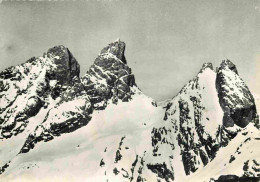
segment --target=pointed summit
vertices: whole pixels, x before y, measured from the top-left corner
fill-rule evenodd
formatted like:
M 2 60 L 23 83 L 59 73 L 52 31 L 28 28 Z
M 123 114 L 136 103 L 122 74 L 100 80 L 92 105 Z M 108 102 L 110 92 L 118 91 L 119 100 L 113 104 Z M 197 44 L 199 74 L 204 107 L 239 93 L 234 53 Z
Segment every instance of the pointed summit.
M 249 122 L 256 122 L 257 118 L 257 114 L 254 99 L 251 93 L 245 83 L 242 79 L 238 74 L 235 64 L 228 60 L 223 60 L 217 72 L 216 82 L 216 86 L 218 93 L 219 101 L 222 108 L 224 112 L 223 124 L 227 127 L 231 127 L 235 124 L 241 127 L 247 126 Z
M 112 98 L 115 104 L 119 98 L 123 101 L 127 101 L 131 99 L 131 97 L 134 93 L 132 88 L 136 85 L 134 76 L 131 70 L 126 63 L 125 56 L 124 57 L 125 43 L 119 39 L 114 42 L 110 43 L 107 47 L 103 48 L 101 52 L 95 60 L 93 65 L 92 65 L 87 73 L 82 79 L 84 84 L 87 89 L 87 94 L 91 96 L 91 101 L 96 105 L 98 105 L 101 101 L 108 100 Z M 99 108 L 99 106 L 95 106 L 93 107 Z M 92 86 L 95 85 L 95 88 Z M 103 109 L 103 106 L 100 108 Z
M 69 50 L 69 49 L 62 45 L 60 45 L 49 49 L 47 52 L 47 57 L 55 59 L 54 60 L 54 62 L 57 66 L 57 70 L 55 73 L 55 79 L 57 79 L 62 84 L 70 84 L 75 76 L 78 77 L 79 77 L 80 71 L 80 66 L 72 54 Z
M 212 70 L 213 70 L 213 66 L 212 63 L 208 62 L 209 63 L 205 63 L 203 64 L 201 69 L 199 73 L 201 73 L 208 68 Z
M 235 64 L 231 62 L 231 61 L 227 59 L 228 60 L 223 60 L 220 66 L 222 69 L 229 69 L 236 73 L 237 75 L 238 73 L 237 69 L 235 65 Z
M 105 54 L 110 53 L 117 57 L 119 59 L 125 64 L 127 64 L 126 59 L 124 54 L 125 50 L 125 45 L 126 47 L 125 43 L 118 38 L 117 40 L 111 43 L 107 46 L 101 50 L 101 54 Z
M 74 77 L 79 77 L 79 65 L 68 49 L 63 46 L 55 46 L 47 51 L 43 57 L 34 58 L 34 57 L 29 60 L 24 64 L 9 68 L 0 73 L 0 90 L 2 95 L 0 99 L 0 123 L 5 125 L 0 126 L 0 139 L 13 137 L 24 131 L 28 124 L 28 120 L 39 112 L 43 107 L 46 108 L 50 105 L 50 100 L 54 99 L 54 100 L 62 95 L 62 89 L 60 88 L 66 89 L 67 86 L 71 86 Z M 6 118 L 6 113 L 10 114 Z

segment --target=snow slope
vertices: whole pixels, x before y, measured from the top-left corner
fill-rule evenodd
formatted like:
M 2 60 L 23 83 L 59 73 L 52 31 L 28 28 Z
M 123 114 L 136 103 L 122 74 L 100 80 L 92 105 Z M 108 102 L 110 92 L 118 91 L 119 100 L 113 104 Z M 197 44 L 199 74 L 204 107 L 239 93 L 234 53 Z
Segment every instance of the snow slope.
M 161 108 L 157 108 L 152 105 L 152 100 L 141 94 L 134 96 L 133 100 L 129 102 L 120 102 L 116 105 L 110 104 L 104 111 L 94 111 L 92 119 L 88 125 L 79 129 L 72 133 L 62 135 L 56 139 L 48 142 L 39 144 L 30 152 L 18 155 L 12 161 L 7 169 L 0 178 L 4 181 L 77 181 L 98 181 L 105 180 L 110 174 L 113 178 L 113 169 L 108 166 L 107 176 L 104 175 L 103 169 L 99 166 L 99 162 L 104 156 L 104 150 L 111 154 L 118 148 L 118 144 L 123 136 L 127 137 L 126 138 L 129 149 L 135 151 L 132 157 L 135 158 L 135 153 L 142 153 L 149 150 L 150 143 L 146 143 L 150 136 L 150 128 L 161 120 L 165 111 Z M 123 157 L 126 166 L 131 166 L 131 156 Z M 112 155 L 107 158 L 113 164 L 113 160 Z M 117 178 L 111 181 L 122 181 Z
M 215 159 L 201 170 L 185 178 L 185 181 L 189 182 L 196 181 L 210 181 L 210 179 L 218 179 L 219 176 L 224 175 L 231 175 L 244 176 L 242 175 L 249 176 L 259 176 L 260 166 L 260 148 L 258 147 L 260 143 L 260 131 L 256 128 L 255 128 L 251 122 L 247 127 L 242 129 L 235 138 L 231 141 L 227 147 L 220 149 Z M 245 166 L 249 163 L 249 169 L 245 170 Z

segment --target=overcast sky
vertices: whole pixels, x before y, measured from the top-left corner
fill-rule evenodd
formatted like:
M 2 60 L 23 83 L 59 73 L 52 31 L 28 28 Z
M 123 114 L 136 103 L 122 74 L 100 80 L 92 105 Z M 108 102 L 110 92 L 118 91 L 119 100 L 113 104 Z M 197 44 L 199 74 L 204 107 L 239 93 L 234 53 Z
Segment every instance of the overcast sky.
M 16 65 L 24 62 L 32 56 L 41 56 L 47 49 L 56 45 L 64 45 L 68 47 L 81 66 L 81 74 L 84 74 L 97 56 L 102 48 L 119 37 L 126 43 L 126 58 L 135 75 L 137 84 L 145 94 L 159 100 L 173 97 L 185 84 L 197 74 L 204 62 L 212 62 L 215 67 L 220 65 L 222 59 L 229 59 L 236 64 L 240 75 L 249 86 L 252 91 L 260 93 L 260 1 L 231 0 L 203 1 L 198 0 L 152 1 L 145 0 L 125 1 L 101 1 L 70 2 L 3 2 L 0 6 L 0 66 L 2 70 L 12 65 Z

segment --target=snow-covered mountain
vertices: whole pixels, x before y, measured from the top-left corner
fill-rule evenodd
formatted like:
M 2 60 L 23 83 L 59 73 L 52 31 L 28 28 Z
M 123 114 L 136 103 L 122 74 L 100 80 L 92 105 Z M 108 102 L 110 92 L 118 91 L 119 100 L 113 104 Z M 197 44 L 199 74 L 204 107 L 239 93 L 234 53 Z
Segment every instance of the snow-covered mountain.
M 260 142 L 259 121 L 254 98 L 246 85 L 240 77 L 234 64 L 228 60 L 222 61 L 220 66 L 215 72 L 211 63 L 205 63 L 197 75 L 173 98 L 158 103 L 144 94 L 138 87 L 124 55 L 125 43 L 117 40 L 103 48 L 91 67 L 83 77 L 79 77 L 80 67 L 70 51 L 65 46 L 57 46 L 50 49 L 42 57 L 32 58 L 23 64 L 6 69 L 0 73 L 0 177 L 0 181 L 130 181 L 228 181 L 244 181 L 248 180 L 257 181 L 260 177 L 260 150 L 258 146 Z

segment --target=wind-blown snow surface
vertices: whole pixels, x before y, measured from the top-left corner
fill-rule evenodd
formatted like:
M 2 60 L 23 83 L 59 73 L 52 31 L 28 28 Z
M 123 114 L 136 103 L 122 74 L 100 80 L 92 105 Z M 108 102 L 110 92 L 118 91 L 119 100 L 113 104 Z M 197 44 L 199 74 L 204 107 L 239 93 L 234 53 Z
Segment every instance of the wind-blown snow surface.
M 229 61 L 223 61 L 220 68 L 215 72 L 211 63 L 205 63 L 199 73 L 173 98 L 163 102 L 157 103 L 142 93 L 135 83 L 135 78 L 127 64 L 124 54 L 125 48 L 125 42 L 118 40 L 104 47 L 89 70 L 83 77 L 79 78 L 79 65 L 68 49 L 63 46 L 57 46 L 51 49 L 43 57 L 31 59 L 25 64 L 7 69 L 0 74 L 1 103 L 0 112 L 0 181 L 94 181 L 138 181 L 202 181 L 217 180 L 219 176 L 232 174 L 245 177 L 260 177 L 260 162 L 258 145 L 260 140 L 255 102 L 249 90 L 238 74 L 235 65 Z M 31 66 L 36 68 L 29 72 L 23 69 Z M 14 103 L 10 94 L 18 95 Z M 23 128 L 19 127 L 22 122 Z M 22 87 L 19 82 L 24 83 Z M 34 71 L 40 74 L 35 75 Z

